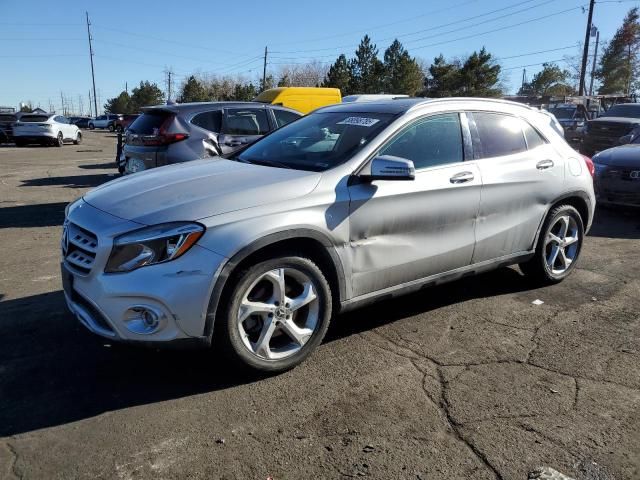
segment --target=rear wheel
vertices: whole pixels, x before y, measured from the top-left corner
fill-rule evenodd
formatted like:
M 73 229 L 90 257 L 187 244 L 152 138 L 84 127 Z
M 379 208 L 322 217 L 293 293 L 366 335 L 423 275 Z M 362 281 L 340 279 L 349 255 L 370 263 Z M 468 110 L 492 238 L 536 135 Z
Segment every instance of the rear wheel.
M 251 266 L 237 276 L 226 308 L 214 333 L 230 360 L 245 367 L 264 372 L 281 372 L 294 367 L 306 359 L 322 340 L 329 325 L 332 308 L 330 287 L 321 270 L 310 259 L 294 256 L 285 256 L 264 261 Z
M 553 209 L 549 214 L 541 231 L 534 257 L 526 263 L 520 264 L 521 271 L 539 283 L 551 284 L 560 282 L 570 274 L 575 267 L 580 253 L 584 235 L 584 227 L 582 219 L 578 211 L 572 205 L 562 205 Z
M 88 126 L 89 129 L 91 130 L 95 129 L 95 127 L 93 123 L 89 123 Z
M 116 128 L 116 132 L 121 133 L 123 132 L 123 127 L 120 125 L 119 124 Z
M 63 132 L 59 132 L 56 139 L 55 146 L 59 147 L 63 147 L 64 143 L 64 137 L 62 133 Z
M 115 128 L 113 124 L 109 124 L 108 127 L 109 132 L 114 132 Z
M 80 145 L 82 141 L 82 134 L 78 130 L 76 138 L 74 141 L 75 146 L 76 145 Z

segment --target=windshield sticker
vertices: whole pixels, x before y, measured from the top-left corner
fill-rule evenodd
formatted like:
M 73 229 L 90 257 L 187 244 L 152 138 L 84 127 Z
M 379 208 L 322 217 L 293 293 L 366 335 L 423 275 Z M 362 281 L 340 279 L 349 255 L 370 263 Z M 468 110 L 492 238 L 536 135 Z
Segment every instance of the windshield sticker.
M 374 125 L 379 122 L 379 119 L 363 117 L 346 117 L 348 118 L 336 123 L 339 125 L 352 125 L 357 126 L 370 127 Z

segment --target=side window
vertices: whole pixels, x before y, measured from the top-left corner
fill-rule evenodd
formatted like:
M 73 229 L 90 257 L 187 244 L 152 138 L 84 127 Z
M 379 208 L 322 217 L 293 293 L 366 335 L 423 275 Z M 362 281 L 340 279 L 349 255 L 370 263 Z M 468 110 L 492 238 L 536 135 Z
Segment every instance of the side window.
M 225 122 L 222 133 L 234 135 L 261 135 L 269 132 L 269 126 L 266 109 L 231 109 L 226 111 L 225 118 Z
M 301 117 L 301 115 L 286 110 L 272 109 L 275 116 L 276 120 L 277 127 L 279 128 Z
M 430 117 L 417 121 L 405 129 L 380 151 L 380 155 L 392 155 L 414 161 L 415 168 L 419 169 L 464 161 L 462 135 L 459 115 L 455 113 L 449 113 Z
M 530 124 L 523 120 L 523 127 L 527 145 L 529 150 L 534 149 L 546 143 L 544 139 Z
M 190 123 L 211 132 L 219 133 L 221 129 L 222 117 L 222 110 L 216 110 L 214 111 L 203 112 L 194 116 Z
M 523 132 L 522 120 L 513 116 L 497 113 L 474 112 L 473 114 L 481 144 L 483 154 L 482 157 L 486 158 L 502 156 L 525 152 L 527 149 Z
M 58 123 L 64 123 L 64 120 L 62 116 L 55 116 L 53 120 Z

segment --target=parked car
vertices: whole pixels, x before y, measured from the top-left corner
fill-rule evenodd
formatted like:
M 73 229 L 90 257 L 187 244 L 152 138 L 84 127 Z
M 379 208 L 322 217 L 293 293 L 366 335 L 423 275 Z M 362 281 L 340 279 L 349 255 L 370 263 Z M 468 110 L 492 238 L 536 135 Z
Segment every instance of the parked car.
M 115 131 L 116 126 L 116 122 L 122 120 L 122 115 L 114 114 L 108 114 L 99 116 L 93 119 L 88 122 L 88 129 L 106 129 L 111 132 Z
M 597 198 L 600 203 L 614 205 L 640 207 L 640 126 L 633 133 L 623 138 L 624 145 L 605 150 L 597 154 L 593 158 L 596 172 L 595 179 L 595 186 Z
M 124 132 L 141 114 L 127 114 L 123 115 L 119 119 L 115 121 L 115 131 L 120 132 Z
M 591 225 L 595 203 L 592 178 L 583 160 L 549 124 L 548 117 L 524 105 L 495 100 L 473 99 L 415 99 L 344 104 L 323 108 L 276 131 L 242 150 L 215 161 L 197 161 L 124 177 L 94 189 L 68 207 L 62 237 L 63 258 L 62 277 L 67 305 L 87 328 L 110 339 L 160 345 L 175 342 L 216 343 L 231 361 L 262 371 L 283 371 L 303 361 L 321 341 L 334 313 L 506 265 L 518 264 L 527 275 L 546 285 L 562 281 L 575 269 L 585 233 Z
M 629 103 L 627 104 L 618 104 L 613 106 L 598 118 L 587 122 L 581 150 L 585 155 L 592 156 L 598 152 L 620 145 L 620 138 L 630 133 L 636 126 L 640 125 L 640 103 Z
M 572 104 L 557 104 L 550 108 L 549 107 L 549 112 L 555 116 L 564 129 L 565 140 L 573 146 L 579 147 L 583 139 L 585 126 L 588 120 L 586 111 L 583 107 L 579 108 L 578 105 Z
M 254 141 L 269 132 L 301 117 L 300 113 L 286 108 L 247 102 L 214 102 L 210 103 L 191 103 L 155 106 L 143 109 L 143 114 L 130 125 L 126 133 L 125 144 L 118 163 L 120 171 L 128 174 L 170 164 L 183 162 L 230 153 Z
M 306 114 L 317 108 L 329 105 L 341 103 L 342 99 L 340 90 L 336 88 L 312 87 L 279 87 L 266 90 L 260 93 L 253 101 L 257 102 L 283 106 L 297 111 Z
M 4 143 L 13 141 L 13 125 L 17 120 L 19 116 L 15 113 L 0 113 L 0 143 Z
M 54 145 L 59 147 L 63 146 L 65 141 L 71 141 L 77 145 L 81 143 L 82 139 L 82 134 L 77 126 L 70 123 L 68 119 L 62 115 L 50 114 L 25 114 L 14 124 L 13 133 L 15 144 L 19 147 L 35 143 L 43 145 Z
M 389 100 L 403 98 L 409 98 L 409 95 L 403 94 L 357 94 L 353 95 L 349 95 L 341 98 L 343 103 L 356 102 L 365 102 L 372 101 Z
M 74 124 L 80 128 L 89 128 L 89 123 L 92 119 L 90 117 L 80 116 L 77 116 L 73 117 L 69 117 L 70 123 Z

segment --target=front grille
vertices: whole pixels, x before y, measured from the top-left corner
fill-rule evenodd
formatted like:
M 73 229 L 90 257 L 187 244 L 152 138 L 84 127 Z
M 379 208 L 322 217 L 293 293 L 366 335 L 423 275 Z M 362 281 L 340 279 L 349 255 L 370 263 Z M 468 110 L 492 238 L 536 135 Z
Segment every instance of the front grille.
M 633 125 L 623 123 L 611 122 L 590 122 L 588 129 L 589 134 L 611 138 L 618 138 L 627 134 L 633 129 Z
M 640 179 L 635 179 L 637 178 L 632 177 L 632 172 L 636 172 L 637 170 L 626 168 L 616 168 L 614 167 L 607 170 L 603 178 L 619 179 L 624 181 L 637 182 L 640 190 Z
M 62 249 L 64 260 L 66 265 L 78 273 L 86 275 L 91 271 L 95 260 L 98 243 L 97 236 L 91 232 L 71 222 L 65 224 L 63 228 Z

